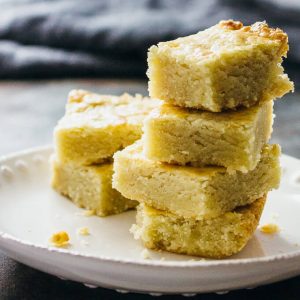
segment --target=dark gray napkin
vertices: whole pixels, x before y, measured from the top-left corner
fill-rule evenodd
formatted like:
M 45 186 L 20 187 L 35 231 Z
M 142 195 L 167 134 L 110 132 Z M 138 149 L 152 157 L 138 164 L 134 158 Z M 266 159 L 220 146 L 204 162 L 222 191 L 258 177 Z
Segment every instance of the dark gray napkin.
M 0 78 L 32 78 L 101 76 L 108 77 L 126 77 L 143 76 L 146 69 L 146 53 L 149 46 L 158 42 L 193 33 L 212 25 L 223 19 L 231 18 L 240 20 L 247 24 L 260 20 L 266 20 L 270 25 L 280 27 L 287 31 L 290 37 L 291 50 L 289 54 L 288 65 L 297 69 L 300 64 L 300 4 L 292 6 L 283 1 L 280 6 L 278 1 L 270 0 L 249 0 L 245 1 L 215 0 L 206 1 L 192 0 L 109 0 L 43 0 L 0 0 Z

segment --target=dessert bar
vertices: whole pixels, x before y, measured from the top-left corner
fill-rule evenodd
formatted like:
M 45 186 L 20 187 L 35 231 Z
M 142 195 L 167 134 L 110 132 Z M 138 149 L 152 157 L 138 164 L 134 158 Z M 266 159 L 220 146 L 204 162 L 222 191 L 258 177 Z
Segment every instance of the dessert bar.
M 137 223 L 131 227 L 131 231 L 136 239 L 140 239 L 147 248 L 158 250 L 165 250 L 176 253 L 200 256 L 210 258 L 223 258 L 234 254 L 242 250 L 248 241 L 252 236 L 257 226 L 265 204 L 265 197 L 262 197 L 251 204 L 247 206 L 241 207 L 215 218 L 207 220 L 199 220 L 192 218 L 186 218 L 170 213 L 152 208 L 142 204 L 138 206 L 137 213 Z
M 282 57 L 286 56 L 288 49 L 288 37 L 282 30 L 271 28 L 264 22 L 259 22 L 249 26 L 245 26 L 240 22 L 226 20 L 208 29 L 187 37 L 182 37 L 172 41 L 160 43 L 150 48 L 148 54 L 148 61 L 149 93 L 151 97 L 161 99 L 172 104 L 185 107 L 190 107 L 217 112 L 227 109 L 234 109 L 239 106 L 249 107 L 259 102 L 272 100 L 285 94 L 293 89 L 293 84 L 286 75 L 281 65 Z
M 146 157 L 153 160 L 184 165 L 189 164 L 196 166 L 212 165 L 223 166 L 229 170 L 239 170 L 245 172 L 254 169 L 260 159 L 260 153 L 263 145 L 268 142 L 272 131 L 273 117 L 273 101 L 269 101 L 246 109 L 216 113 L 187 109 L 165 104 L 160 106 L 152 111 L 149 116 L 145 119 L 143 140 L 144 144 L 144 150 Z
M 142 144 L 138 142 L 118 152 L 114 156 L 114 165 L 113 186 L 126 198 L 138 201 L 154 208 L 169 211 L 184 217 L 205 218 L 211 218 L 232 210 L 239 206 L 249 204 L 261 197 L 269 191 L 279 186 L 280 176 L 281 172 L 279 162 L 280 149 L 279 145 L 265 145 L 262 150 L 261 159 L 254 170 L 244 173 L 237 171 L 232 173 L 226 172 L 226 169 L 222 167 L 205 167 L 201 168 L 197 167 L 172 165 L 153 161 L 146 158 L 142 150 Z
M 142 133 L 142 123 L 145 117 L 160 101 L 144 98 L 140 95 L 132 96 L 125 94 L 119 97 L 115 96 L 94 94 L 81 90 L 75 90 L 70 92 L 66 109 L 66 114 L 59 122 L 54 131 L 54 140 L 57 159 L 62 162 L 70 161 L 79 165 L 88 165 L 102 162 L 109 159 L 117 151 L 132 143 L 141 137 Z

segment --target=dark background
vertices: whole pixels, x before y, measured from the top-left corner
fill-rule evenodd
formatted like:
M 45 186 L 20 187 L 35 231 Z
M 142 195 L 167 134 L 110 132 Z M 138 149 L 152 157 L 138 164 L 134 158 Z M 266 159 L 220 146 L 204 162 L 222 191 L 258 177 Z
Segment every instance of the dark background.
M 300 158 L 300 107 L 297 90 L 300 80 L 298 69 L 300 65 L 300 0 L 218 0 L 138 0 L 134 1 L 118 0 L 0 0 L 0 155 L 30 147 L 52 142 L 52 130 L 58 119 L 63 115 L 67 92 L 73 88 L 83 88 L 101 93 L 120 94 L 124 92 L 147 94 L 146 69 L 146 53 L 149 46 L 158 42 L 193 33 L 215 24 L 220 20 L 231 18 L 242 21 L 246 24 L 266 20 L 270 25 L 284 29 L 289 34 L 290 44 L 290 53 L 284 64 L 290 76 L 296 83 L 296 92 L 275 103 L 276 116 L 272 142 L 281 144 L 284 153 Z M 121 294 L 114 291 L 100 288 L 90 289 L 79 283 L 65 281 L 29 268 L 10 259 L 0 252 L 0 300 L 17 299 L 151 299 L 151 295 Z M 225 295 L 208 294 L 198 295 L 195 299 L 300 299 L 300 276 L 286 281 L 250 290 L 233 291 Z M 162 299 L 185 299 L 181 296 L 166 296 Z
M 158 42 L 194 33 L 215 24 L 221 20 L 233 18 L 248 24 L 258 21 L 266 20 L 270 25 L 281 28 L 289 34 L 291 49 L 286 65 L 293 79 L 297 79 L 297 70 L 300 64 L 300 0 L 213 0 L 206 1 L 196 0 L 66 0 L 0 0 L 0 78 L 5 79 L 51 78 L 66 77 L 97 77 L 114 78 L 145 77 L 146 63 L 146 53 L 149 46 Z

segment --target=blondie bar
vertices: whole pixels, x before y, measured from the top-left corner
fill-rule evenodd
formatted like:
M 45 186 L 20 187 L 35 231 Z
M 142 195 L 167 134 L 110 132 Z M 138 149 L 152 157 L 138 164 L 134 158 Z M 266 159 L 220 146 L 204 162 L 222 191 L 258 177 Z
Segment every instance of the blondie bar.
M 147 248 L 158 250 L 165 250 L 177 253 L 213 258 L 223 258 L 234 254 L 242 250 L 252 236 L 257 226 L 265 204 L 265 197 L 262 197 L 251 204 L 247 206 L 241 207 L 215 218 L 207 220 L 197 220 L 193 218 L 184 218 L 168 212 L 157 210 L 142 204 L 138 206 L 137 213 L 137 224 L 132 226 L 131 231 L 134 235 L 136 239 L 140 239 Z
M 115 96 L 94 94 L 81 90 L 75 90 L 70 92 L 66 109 L 66 114 L 59 122 L 54 131 L 55 145 L 57 157 L 60 162 L 64 162 L 71 161 L 79 165 L 86 165 L 100 163 L 110 158 L 118 150 L 132 143 L 141 137 L 142 131 L 142 123 L 145 117 L 160 101 L 154 100 L 137 95 L 135 97 L 125 94 L 119 97 Z
M 124 197 L 141 202 L 157 209 L 166 210 L 185 217 L 204 218 L 214 217 L 234 209 L 238 206 L 242 206 L 251 203 L 265 194 L 272 189 L 278 187 L 280 179 L 280 168 L 279 161 L 280 149 L 279 145 L 265 145 L 262 150 L 261 159 L 254 170 L 244 173 L 239 171 L 228 173 L 224 167 L 205 167 L 201 168 L 189 166 L 180 166 L 157 162 L 147 159 L 144 155 L 142 149 L 142 145 L 140 141 L 114 154 L 114 164 L 113 187 L 117 189 Z
M 149 116 L 145 119 L 143 140 L 145 156 L 150 159 L 170 163 L 175 163 L 183 165 L 189 163 L 195 166 L 214 165 L 227 167 L 228 171 L 233 170 L 239 170 L 245 172 L 254 169 L 260 158 L 260 153 L 263 145 L 267 143 L 270 137 L 272 131 L 273 115 L 273 101 L 269 101 L 252 107 L 247 109 L 241 109 L 235 112 L 230 111 L 219 113 L 214 113 L 177 107 L 165 104 L 152 111 Z
M 120 213 L 136 206 L 138 202 L 129 200 L 124 197 L 116 190 L 112 188 L 112 174 L 113 170 L 112 163 L 107 163 L 96 166 L 81 166 L 70 163 L 59 163 L 56 159 L 52 159 L 52 185 L 57 191 L 71 199 L 76 205 L 93 211 L 100 216 L 105 216 Z
M 149 48 L 148 61 L 149 68 L 147 74 L 149 78 L 149 92 L 151 97 L 158 98 L 178 106 L 191 107 L 217 112 L 226 109 L 233 109 L 239 106 L 249 107 L 260 101 L 267 101 L 282 96 L 293 89 L 293 84 L 284 73 L 281 65 L 282 57 L 286 56 L 288 49 L 288 37 L 282 30 L 270 28 L 265 22 L 259 22 L 249 26 L 245 26 L 240 22 L 227 20 L 199 33 L 167 42 L 163 42 Z

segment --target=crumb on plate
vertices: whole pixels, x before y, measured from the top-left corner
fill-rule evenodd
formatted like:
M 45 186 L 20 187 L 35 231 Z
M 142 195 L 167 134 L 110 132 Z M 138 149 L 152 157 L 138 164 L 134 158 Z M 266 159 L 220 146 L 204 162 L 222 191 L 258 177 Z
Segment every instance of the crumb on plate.
M 51 236 L 50 241 L 51 244 L 56 247 L 65 247 L 69 245 L 69 241 L 70 239 L 68 233 L 64 231 L 60 231 L 60 232 L 55 233 Z
M 95 215 L 95 210 L 85 210 L 83 214 L 84 216 L 89 217 Z
M 269 223 L 269 224 L 262 225 L 259 229 L 262 233 L 269 234 L 274 234 L 278 232 L 280 231 L 278 230 L 280 230 L 278 225 L 273 223 Z

